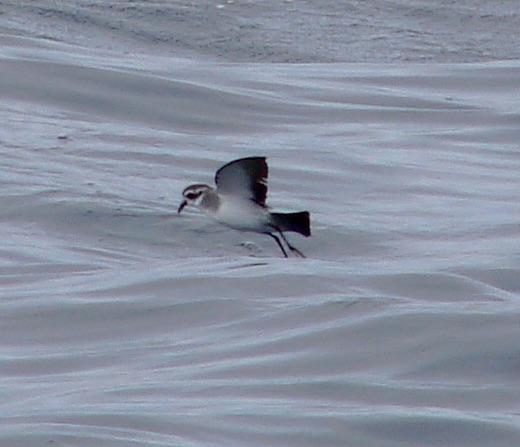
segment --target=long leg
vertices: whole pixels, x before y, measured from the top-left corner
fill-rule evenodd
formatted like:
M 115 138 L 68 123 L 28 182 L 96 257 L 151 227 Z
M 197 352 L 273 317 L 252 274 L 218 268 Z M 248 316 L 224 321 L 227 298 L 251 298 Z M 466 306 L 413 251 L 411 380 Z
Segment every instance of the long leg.
M 271 233 L 265 233 L 267 234 L 273 238 L 277 243 L 286 258 L 288 257 L 287 253 L 279 239 L 275 234 Z
M 303 258 L 307 257 L 306 256 L 296 248 L 290 244 L 286 238 L 281 230 L 277 228 L 277 230 L 286 244 L 290 250 L 298 255 Z

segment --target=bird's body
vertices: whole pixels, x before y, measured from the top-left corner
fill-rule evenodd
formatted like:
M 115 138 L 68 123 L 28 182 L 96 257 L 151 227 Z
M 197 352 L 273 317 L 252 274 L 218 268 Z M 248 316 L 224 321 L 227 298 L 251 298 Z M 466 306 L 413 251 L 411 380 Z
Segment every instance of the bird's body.
M 204 184 L 196 184 L 188 186 L 183 192 L 184 200 L 179 207 L 179 214 L 186 205 L 192 205 L 200 209 L 216 221 L 228 227 L 241 231 L 246 231 L 269 235 L 274 238 L 286 257 L 287 253 L 275 232 L 279 233 L 291 251 L 303 257 L 303 254 L 289 243 L 283 234 L 283 231 L 292 231 L 297 232 L 307 237 L 310 236 L 310 217 L 307 211 L 296 213 L 271 213 L 265 203 L 267 192 L 267 180 L 268 170 L 265 157 L 252 157 L 235 160 L 225 165 L 218 170 L 215 177 L 216 189 Z
M 251 201 L 229 195 L 220 194 L 220 206 L 217 212 L 210 215 L 218 222 L 233 229 L 241 231 L 247 231 L 260 233 L 264 233 L 268 231 L 272 231 L 272 227 L 269 227 L 271 217 L 267 208 L 262 208 Z

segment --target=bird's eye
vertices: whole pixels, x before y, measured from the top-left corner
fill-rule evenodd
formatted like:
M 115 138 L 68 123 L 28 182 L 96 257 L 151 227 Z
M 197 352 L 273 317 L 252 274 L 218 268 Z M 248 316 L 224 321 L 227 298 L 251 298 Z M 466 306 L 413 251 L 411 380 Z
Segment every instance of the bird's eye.
M 195 199 L 196 198 L 196 194 L 194 193 L 190 193 L 186 194 L 186 197 L 191 200 Z

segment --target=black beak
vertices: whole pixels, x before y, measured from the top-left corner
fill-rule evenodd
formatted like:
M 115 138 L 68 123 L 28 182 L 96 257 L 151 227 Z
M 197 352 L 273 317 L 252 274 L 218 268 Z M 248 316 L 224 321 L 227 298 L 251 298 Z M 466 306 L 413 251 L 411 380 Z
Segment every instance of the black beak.
M 187 202 L 185 199 L 180 205 L 178 209 L 178 213 L 179 215 L 187 204 Z

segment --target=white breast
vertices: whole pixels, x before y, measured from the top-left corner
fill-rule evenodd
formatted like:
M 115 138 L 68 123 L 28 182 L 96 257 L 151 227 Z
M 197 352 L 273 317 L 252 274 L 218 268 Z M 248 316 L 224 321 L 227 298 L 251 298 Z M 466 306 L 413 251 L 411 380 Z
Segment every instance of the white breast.
M 243 231 L 263 232 L 269 230 L 268 224 L 270 220 L 270 216 L 268 211 L 249 200 L 221 194 L 219 207 L 217 211 L 210 215 L 218 222 L 232 228 Z

